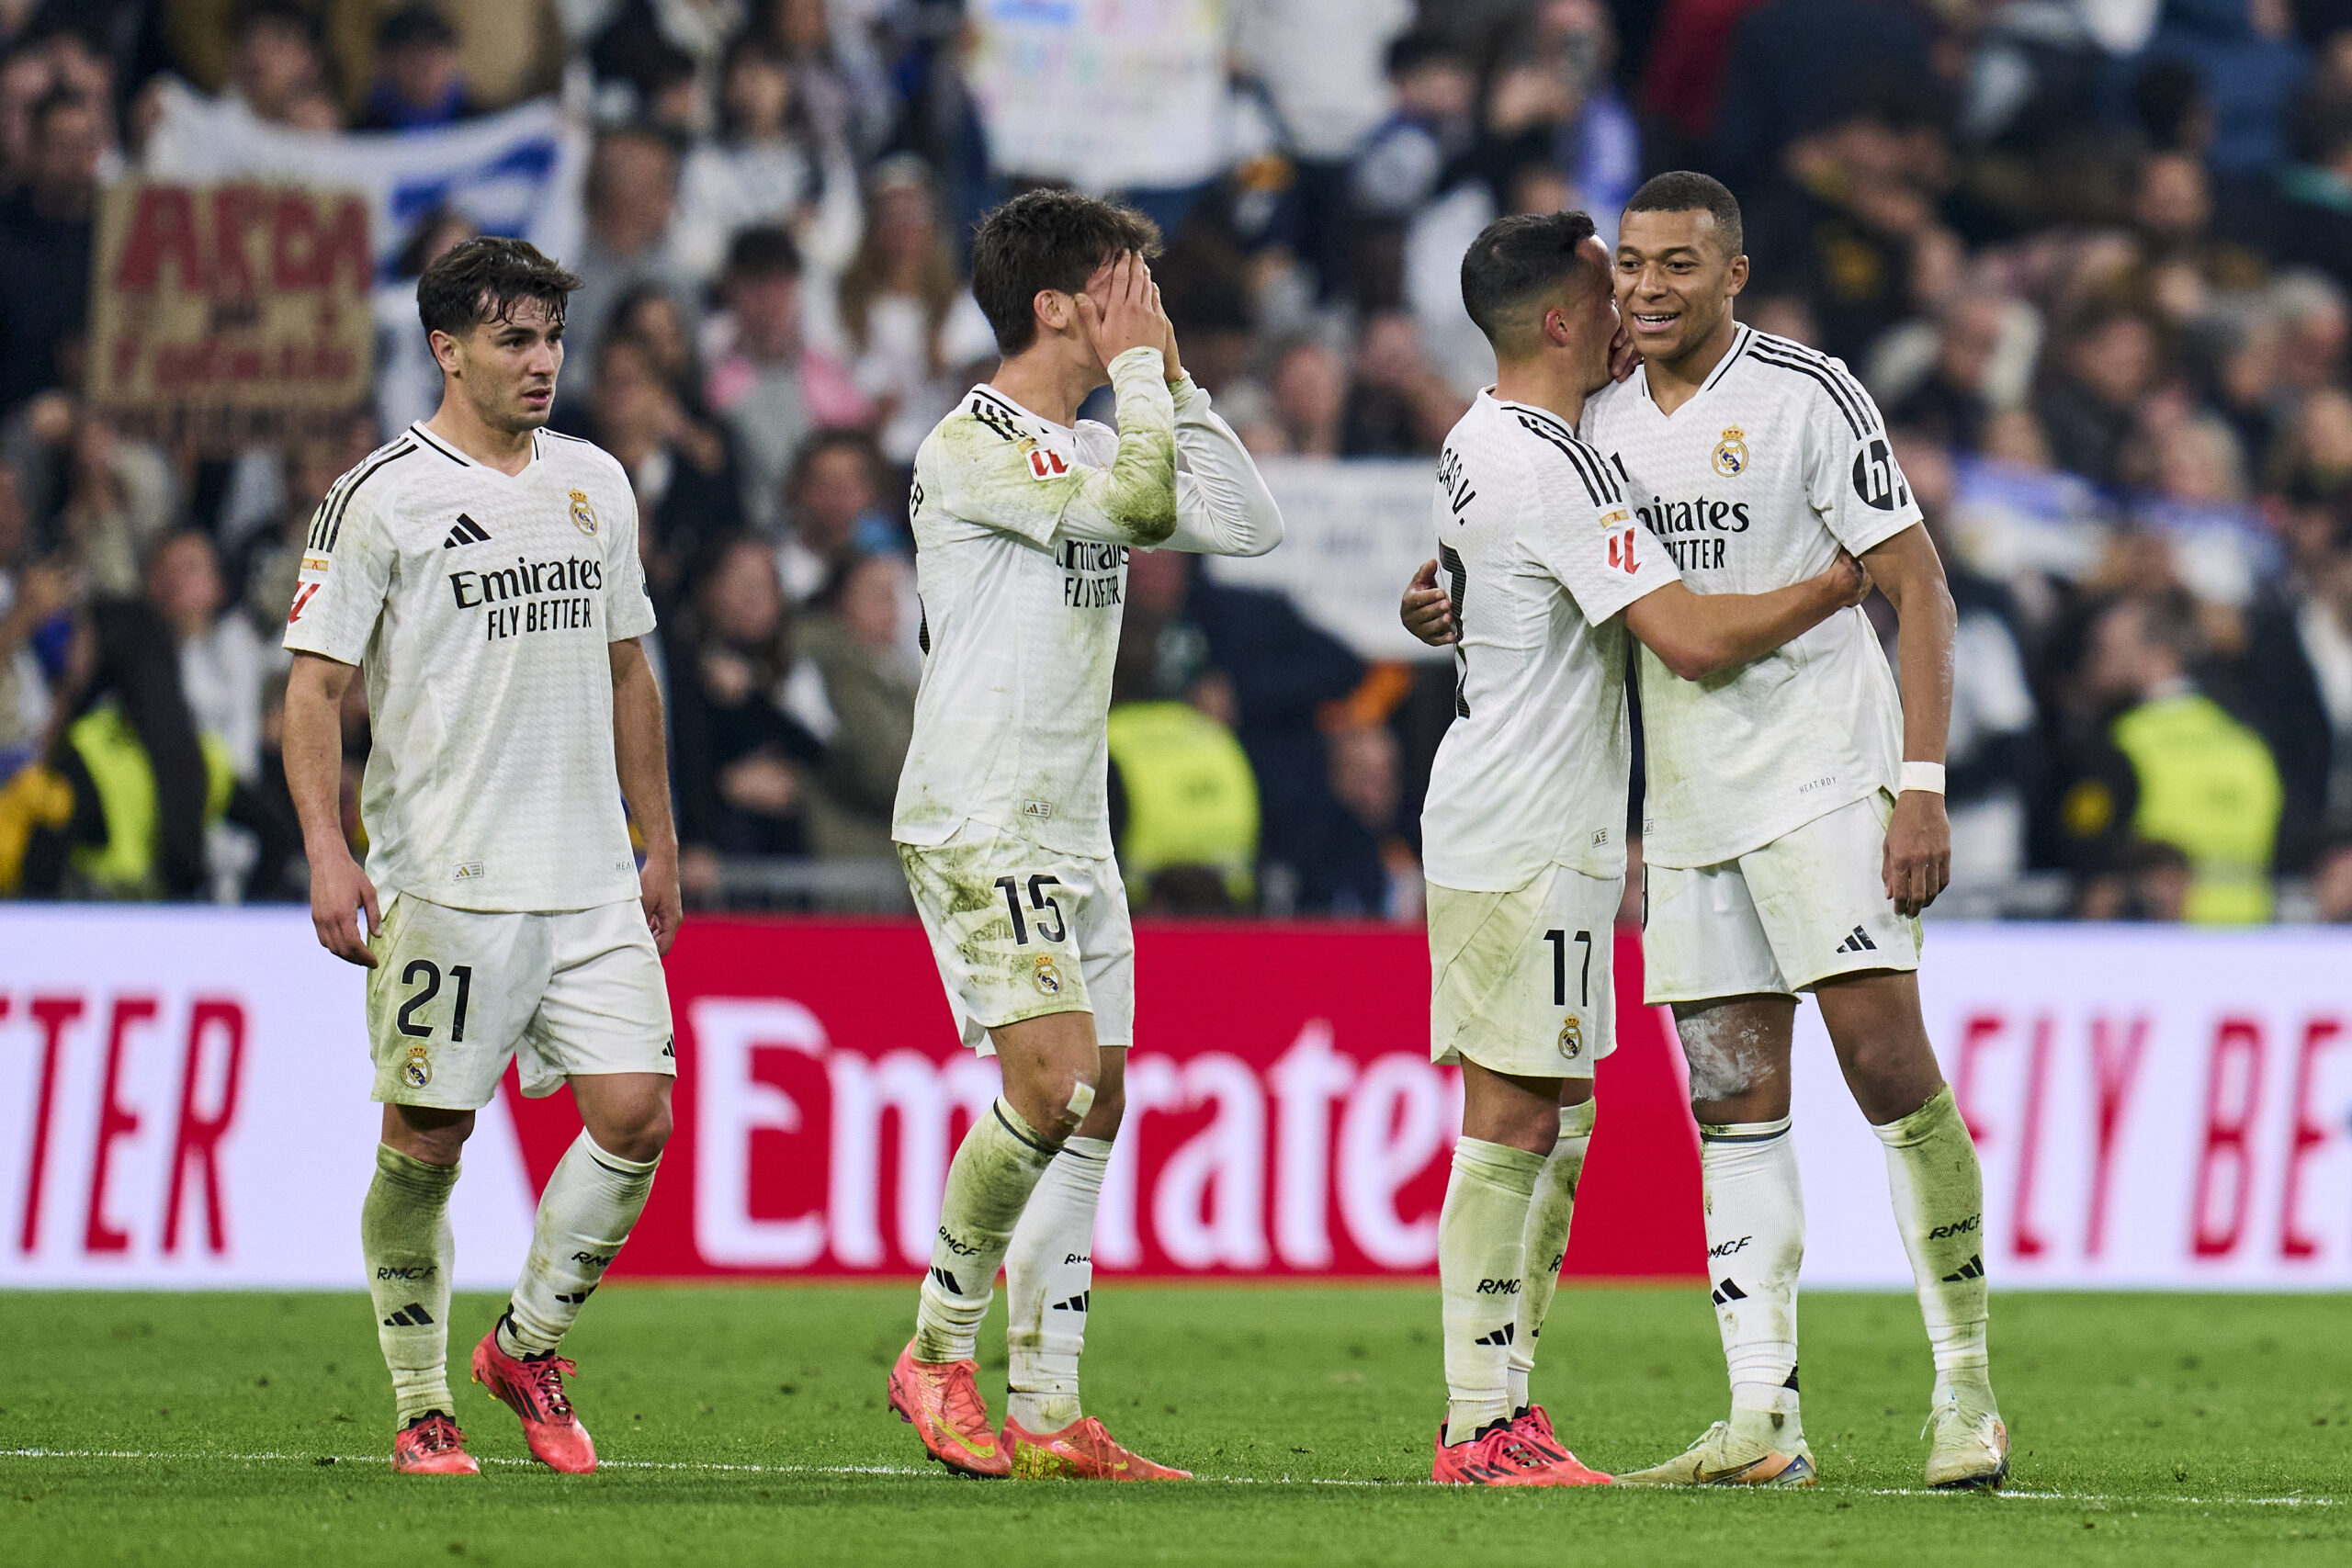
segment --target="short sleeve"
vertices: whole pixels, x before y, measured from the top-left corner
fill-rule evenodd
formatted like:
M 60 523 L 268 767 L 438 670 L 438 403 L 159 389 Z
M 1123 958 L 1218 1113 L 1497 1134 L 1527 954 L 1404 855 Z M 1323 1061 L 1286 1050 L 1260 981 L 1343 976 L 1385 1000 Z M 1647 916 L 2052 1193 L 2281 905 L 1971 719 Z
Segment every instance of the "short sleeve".
M 389 484 L 367 485 L 364 477 L 348 493 L 332 490 L 311 519 L 282 643 L 288 651 L 314 653 L 345 664 L 358 665 L 364 659 L 387 598 L 397 556 L 385 507 L 393 489 Z
M 1523 514 L 1529 552 L 1567 591 L 1589 623 L 1599 626 L 1657 587 L 1680 579 L 1670 556 L 1634 513 L 1605 458 L 1579 442 L 1557 446 L 1558 460 L 1545 454 L 1524 491 Z
M 624 493 L 629 496 L 616 527 L 610 530 L 605 560 L 605 610 L 608 643 L 641 637 L 655 630 L 656 617 L 646 581 L 639 547 L 639 517 L 634 494 L 624 486 Z
M 1834 359 L 1823 360 L 1814 415 L 1806 423 L 1805 477 L 1810 504 L 1844 547 L 1858 557 L 1921 520 L 1921 512 L 1896 462 L 1883 418 L 1869 393 Z

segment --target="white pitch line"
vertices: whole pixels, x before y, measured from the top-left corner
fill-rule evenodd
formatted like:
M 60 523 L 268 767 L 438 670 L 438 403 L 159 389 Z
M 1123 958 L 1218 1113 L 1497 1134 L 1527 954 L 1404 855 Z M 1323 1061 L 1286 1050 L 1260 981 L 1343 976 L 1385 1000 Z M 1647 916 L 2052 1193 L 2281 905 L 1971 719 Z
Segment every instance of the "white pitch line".
M 0 1459 L 87 1461 L 273 1462 L 388 1464 L 385 1455 L 322 1455 L 277 1451 L 226 1452 L 205 1450 L 88 1450 L 18 1448 L 0 1450 Z M 2108 1506 L 2141 1504 L 2199 1506 L 2331 1507 L 2342 1506 L 2346 1499 L 2319 1496 L 2206 1497 L 2181 1495 L 2127 1496 L 2122 1495 L 2006 1489 L 1984 1495 L 1996 1501 L 2046 1502 Z M 752 1474 L 840 1476 L 922 1476 L 940 1473 L 931 1468 L 882 1465 L 820 1465 L 603 1460 L 600 1469 Z M 1428 1485 L 1420 1481 L 1353 1478 L 1226 1476 L 1204 1475 L 1201 1480 L 1228 1484 L 1311 1487 L 1404 1488 Z M 1842 1488 L 1832 1485 L 1827 1492 L 1850 1490 L 1871 1496 L 1937 1498 L 1973 1497 L 1980 1494 L 1918 1488 Z M 489 1455 L 484 1463 L 517 1467 L 536 1466 L 537 1461 Z

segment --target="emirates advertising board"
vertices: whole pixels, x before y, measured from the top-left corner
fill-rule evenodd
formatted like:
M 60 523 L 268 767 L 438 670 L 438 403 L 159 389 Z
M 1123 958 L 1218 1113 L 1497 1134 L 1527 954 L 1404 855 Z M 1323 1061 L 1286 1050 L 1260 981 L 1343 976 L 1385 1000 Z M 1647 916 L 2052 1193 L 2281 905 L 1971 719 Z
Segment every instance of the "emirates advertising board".
M 2318 1289 L 2352 1288 L 2352 932 L 1931 926 L 1923 981 L 1929 1027 L 1985 1162 L 1984 1258 L 1997 1288 Z M 22 1287 L 356 1287 L 362 1277 L 356 1228 L 380 1113 L 369 1101 L 359 974 L 319 951 L 303 911 L 0 907 L 0 1284 Z M 1427 1276 L 1460 1096 L 1458 1076 L 1426 1061 L 1426 945 L 1411 930 L 1237 925 L 1147 926 L 1139 934 L 1139 1037 L 1128 1066 L 1128 1116 L 1103 1198 L 1094 1258 L 1106 1275 L 1228 1279 Z M 616 1278 L 916 1278 L 926 1258 L 947 1159 L 997 1089 L 994 1065 L 958 1050 L 922 936 L 910 921 L 693 919 L 668 962 L 678 1030 L 677 1135 Z M 1695 1139 L 1669 1030 L 1657 1010 L 1624 1008 L 1619 1049 L 1600 1069 L 1600 1117 L 1567 1260 L 1576 1277 L 1697 1279 L 1704 1269 Z M 1808 1216 L 1807 1280 L 1821 1287 L 1903 1287 L 1909 1276 L 1887 1212 L 1883 1153 L 1848 1099 L 1811 1008 L 1801 1010 L 1795 1114 Z M 526 1248 L 535 1194 L 578 1127 L 566 1098 L 523 1100 L 511 1076 L 469 1145 L 454 1212 L 460 1284 L 504 1288 Z M 1620 986 L 1638 987 L 1639 934 L 1618 933 Z

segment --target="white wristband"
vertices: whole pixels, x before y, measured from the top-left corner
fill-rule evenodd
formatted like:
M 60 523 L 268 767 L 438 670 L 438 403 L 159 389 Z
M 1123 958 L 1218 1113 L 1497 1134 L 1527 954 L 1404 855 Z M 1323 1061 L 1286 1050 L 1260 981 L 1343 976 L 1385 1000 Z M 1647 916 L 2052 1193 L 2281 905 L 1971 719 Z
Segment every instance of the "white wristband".
M 1905 760 L 1901 765 L 1899 790 L 1905 793 L 1917 791 L 1943 795 L 1946 790 L 1946 769 L 1942 763 Z

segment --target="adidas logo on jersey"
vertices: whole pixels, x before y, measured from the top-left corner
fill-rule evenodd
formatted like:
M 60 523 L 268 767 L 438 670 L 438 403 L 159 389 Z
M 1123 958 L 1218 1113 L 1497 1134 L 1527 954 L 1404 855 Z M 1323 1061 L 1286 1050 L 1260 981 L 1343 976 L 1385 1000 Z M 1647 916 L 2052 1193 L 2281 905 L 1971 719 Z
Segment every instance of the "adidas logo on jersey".
M 1876 944 L 1860 926 L 1857 926 L 1835 952 L 1843 954 L 1876 950 Z
M 470 545 L 490 542 L 491 536 L 483 527 L 468 514 L 461 512 L 444 542 L 444 549 L 453 549 Z

